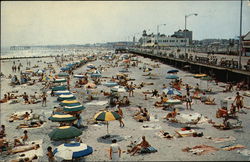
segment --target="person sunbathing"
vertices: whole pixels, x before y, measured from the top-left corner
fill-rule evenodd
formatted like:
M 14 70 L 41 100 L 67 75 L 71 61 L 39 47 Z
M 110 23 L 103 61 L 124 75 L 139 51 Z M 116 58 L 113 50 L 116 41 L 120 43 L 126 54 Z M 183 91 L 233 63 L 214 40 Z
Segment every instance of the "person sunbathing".
M 39 156 L 35 155 L 31 157 L 21 158 L 11 160 L 10 162 L 32 162 L 32 160 L 35 160 L 39 158 L 37 157 Z
M 23 145 L 24 145 L 27 140 L 28 140 L 28 137 L 27 132 L 28 134 L 27 130 L 24 130 L 23 134 L 24 133 L 23 137 L 22 135 L 19 139 L 14 139 L 14 146 Z
M 163 137 L 163 138 L 167 138 L 170 139 L 174 137 L 169 134 L 169 133 L 162 130 L 159 132 L 162 133 Z
M 177 112 L 175 108 L 174 108 L 172 112 L 168 113 L 166 117 L 164 117 L 168 120 L 171 118 L 175 118 L 177 114 Z
M 164 106 L 163 103 L 167 101 L 167 99 L 163 97 L 159 98 L 162 99 L 160 101 L 156 101 L 154 105 L 154 106 L 159 107 L 163 107 Z
M 42 124 L 43 126 L 43 121 L 39 121 L 35 122 L 32 122 L 28 124 L 21 124 L 18 126 L 16 127 L 19 128 L 36 128 L 41 126 Z
M 215 100 L 215 98 L 211 99 L 209 96 L 206 101 L 204 103 L 208 105 L 216 105 Z
M 31 115 L 27 112 L 25 112 L 25 114 L 18 116 L 17 114 L 11 115 L 10 119 L 9 120 L 10 122 L 16 120 L 27 120 L 30 116 Z
M 145 149 L 151 146 L 146 140 L 145 136 L 142 136 L 142 142 L 141 143 L 137 145 L 133 148 L 132 149 L 129 153 L 133 153 L 132 154 L 131 156 L 136 155 L 134 154 L 143 149 Z
M 7 152 L 10 154 L 13 154 L 27 151 L 32 150 L 36 150 L 41 147 L 40 146 L 39 144 L 33 144 L 24 146 L 15 147 Z
M 4 103 L 8 101 L 8 99 L 7 94 L 4 94 L 4 98 L 0 100 L 0 103 Z

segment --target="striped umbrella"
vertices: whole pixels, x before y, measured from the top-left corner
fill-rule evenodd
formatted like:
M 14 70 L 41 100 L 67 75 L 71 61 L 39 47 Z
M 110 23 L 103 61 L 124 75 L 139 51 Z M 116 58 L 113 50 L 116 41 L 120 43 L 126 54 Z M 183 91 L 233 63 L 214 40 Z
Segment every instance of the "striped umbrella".
M 178 70 L 174 69 L 172 70 L 170 70 L 166 73 L 175 73 L 180 72 Z
M 55 129 L 51 132 L 48 134 L 51 140 L 56 140 L 54 141 L 63 140 L 70 139 L 80 136 L 82 133 L 83 132 L 78 129 L 72 126 L 62 126 L 64 127 L 60 127 Z
M 95 74 L 91 74 L 91 75 L 92 78 L 97 77 L 95 78 L 99 77 L 102 77 L 102 75 L 98 73 L 93 73 Z
M 164 104 L 174 105 L 175 104 L 181 104 L 181 100 L 175 99 L 171 99 L 167 100 Z
M 61 69 L 62 71 L 66 71 L 70 70 L 70 67 L 62 67 Z
M 177 79 L 180 78 L 176 75 L 168 75 L 167 74 L 166 79 Z
M 72 106 L 81 105 L 81 103 L 79 101 L 75 100 L 64 100 L 62 101 L 61 101 L 60 105 L 63 106 Z
M 58 146 L 53 152 L 53 153 L 55 156 L 55 157 L 64 159 L 65 160 L 71 160 L 77 158 L 83 157 L 93 153 L 93 148 L 83 143 L 66 143 Z
M 78 105 L 74 106 L 64 106 L 64 109 L 62 110 L 69 112 L 76 111 L 80 111 L 85 109 L 86 108 L 82 105 Z
M 179 91 L 174 88 L 167 88 L 163 89 L 163 92 L 168 95 L 177 95 L 181 96 L 182 95 L 180 91 Z
M 74 75 L 74 78 L 85 78 L 87 76 L 83 75 Z
M 58 101 L 69 100 L 75 100 L 76 98 L 74 95 L 70 94 L 68 95 L 60 95 L 57 99 Z
M 68 73 L 64 72 L 59 72 L 58 75 L 60 77 L 68 77 L 70 75 Z
M 61 90 L 63 91 L 57 91 L 53 93 L 56 95 L 68 95 L 72 94 L 70 91 L 66 90 Z
M 67 86 L 55 86 L 57 87 L 53 87 L 52 90 L 55 91 L 60 91 L 68 89 L 65 87 Z
M 52 82 L 56 83 L 59 83 L 66 82 L 66 79 L 62 78 L 58 79 L 56 79 Z
M 66 122 L 76 120 L 77 118 L 69 114 L 56 114 L 54 115 L 50 116 L 52 117 L 47 118 L 53 122 Z
M 109 87 L 117 86 L 119 84 L 115 82 L 107 82 L 102 85 Z
M 119 114 L 115 112 L 107 111 L 100 111 L 102 112 L 98 112 L 94 117 L 95 120 L 100 121 L 107 121 L 107 134 L 109 134 L 108 127 L 108 121 L 110 121 L 117 120 L 121 118 Z

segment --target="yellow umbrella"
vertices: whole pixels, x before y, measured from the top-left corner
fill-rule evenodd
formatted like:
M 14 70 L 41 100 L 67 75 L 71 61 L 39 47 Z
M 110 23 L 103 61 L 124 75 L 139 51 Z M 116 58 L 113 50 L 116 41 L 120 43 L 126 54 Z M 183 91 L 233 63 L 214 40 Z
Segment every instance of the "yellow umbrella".
M 195 74 L 194 76 L 195 78 L 199 78 L 207 76 L 207 74 Z
M 62 103 L 70 104 L 73 103 L 78 103 L 80 101 L 74 100 L 63 100 Z

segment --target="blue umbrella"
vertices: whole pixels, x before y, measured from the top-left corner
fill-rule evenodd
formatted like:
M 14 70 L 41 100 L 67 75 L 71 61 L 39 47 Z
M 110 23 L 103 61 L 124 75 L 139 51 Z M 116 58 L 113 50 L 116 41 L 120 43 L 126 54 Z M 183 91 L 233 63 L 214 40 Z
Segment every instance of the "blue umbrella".
M 93 73 L 95 74 L 91 74 L 91 77 L 102 77 L 102 75 L 97 73 Z
M 166 79 L 178 79 L 179 77 L 175 75 L 168 75 L 167 74 Z
M 167 88 L 163 89 L 163 92 L 168 95 L 177 95 L 181 96 L 182 95 L 180 91 L 179 91 L 174 88 Z
M 119 84 L 115 82 L 108 82 L 106 83 L 102 84 L 106 86 L 108 87 L 111 87 L 116 86 Z
M 62 67 L 61 70 L 63 71 L 67 71 L 71 69 L 68 67 Z
M 180 72 L 178 70 L 174 69 L 172 70 L 170 70 L 166 73 L 175 73 Z

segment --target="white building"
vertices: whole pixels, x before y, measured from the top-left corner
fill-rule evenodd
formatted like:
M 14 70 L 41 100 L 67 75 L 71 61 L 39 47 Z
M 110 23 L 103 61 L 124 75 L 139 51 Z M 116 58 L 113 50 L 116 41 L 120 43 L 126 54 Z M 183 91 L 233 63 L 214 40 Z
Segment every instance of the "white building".
M 144 35 L 141 39 L 141 45 L 144 47 L 153 47 L 159 45 L 161 47 L 176 47 L 185 46 L 185 42 L 187 41 L 187 47 L 189 44 L 189 38 L 182 38 L 171 36 L 162 35 L 158 35 L 158 38 L 156 35 L 152 35 L 153 34 L 149 35 L 144 36 L 146 35 Z

